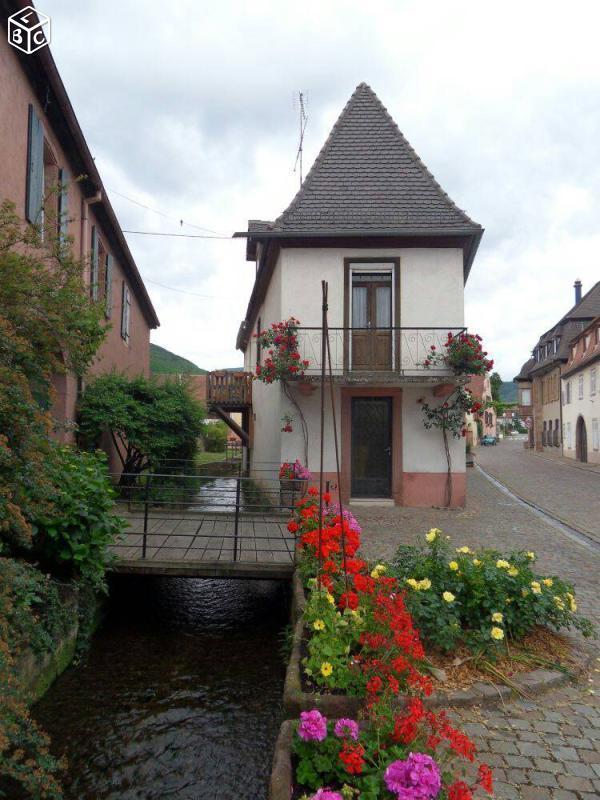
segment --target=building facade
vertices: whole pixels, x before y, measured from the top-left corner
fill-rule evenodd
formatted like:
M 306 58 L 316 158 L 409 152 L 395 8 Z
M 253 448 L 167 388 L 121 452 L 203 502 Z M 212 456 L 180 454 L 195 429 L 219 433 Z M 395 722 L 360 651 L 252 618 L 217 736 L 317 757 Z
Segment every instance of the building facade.
M 562 376 L 563 420 L 563 452 L 565 456 L 586 463 L 600 463 L 600 317 L 598 317 L 571 341 L 569 357 Z
M 343 499 L 381 499 L 409 506 L 443 505 L 447 468 L 441 432 L 424 428 L 421 401 L 437 403 L 452 389 L 452 378 L 446 371 L 429 371 L 422 366 L 432 344 L 441 350 L 448 333 L 464 330 L 464 287 L 483 229 L 455 206 L 427 170 L 369 86 L 360 83 L 350 99 L 292 203 L 275 222 L 250 221 L 248 231 L 236 235 L 247 237 L 247 259 L 256 263 L 256 281 L 238 337 L 237 347 L 244 352 L 245 370 L 252 373 L 264 358 L 253 334 L 291 316 L 301 321 L 298 348 L 302 358 L 309 361 L 305 381 L 318 390 L 321 370 L 322 318 L 321 282 L 328 283 L 328 318 Z M 308 468 L 318 478 L 320 457 L 320 391 L 304 394 L 298 384 L 268 385 L 255 380 L 252 391 L 250 446 L 253 467 L 271 465 L 275 475 L 280 463 L 305 457 L 298 407 L 306 422 L 309 437 Z M 452 439 L 453 505 L 463 505 L 465 498 L 465 442 Z M 332 415 L 329 408 L 325 416 L 323 478 L 338 489 Z M 281 421 L 287 414 L 294 419 L 293 433 L 281 433 Z
M 541 452 L 565 454 L 565 434 L 567 429 L 563 425 L 564 398 L 561 389 L 561 380 L 567 363 L 571 355 L 572 341 L 600 312 L 600 282 L 596 283 L 583 297 L 581 282 L 576 280 L 574 287 L 575 291 L 575 304 L 556 325 L 541 336 L 532 352 L 532 356 L 523 366 L 515 379 L 519 387 L 519 406 L 523 419 L 527 422 L 527 401 L 531 402 L 530 446 Z
M 484 436 L 497 436 L 497 419 L 496 410 L 491 404 L 493 398 L 491 384 L 489 375 L 478 375 L 472 377 L 466 388 L 482 406 L 480 410 L 466 415 L 467 443 L 472 446 L 477 446 Z
M 43 226 L 45 219 L 55 219 L 61 235 L 72 238 L 73 255 L 86 263 L 85 280 L 92 298 L 103 303 L 108 332 L 90 372 L 96 374 L 115 370 L 130 375 L 149 374 L 149 352 L 150 330 L 158 326 L 158 319 L 109 200 L 49 49 L 44 47 L 32 55 L 26 55 L 9 45 L 5 34 L 0 40 L 0 202 L 11 200 L 23 221 Z M 59 439 L 71 440 L 78 392 L 83 388 L 72 374 L 55 377 L 56 401 L 53 408 Z M 10 0 L 1 0 L 0 5 L 2 23 L 6 25 L 7 17 L 26 4 Z

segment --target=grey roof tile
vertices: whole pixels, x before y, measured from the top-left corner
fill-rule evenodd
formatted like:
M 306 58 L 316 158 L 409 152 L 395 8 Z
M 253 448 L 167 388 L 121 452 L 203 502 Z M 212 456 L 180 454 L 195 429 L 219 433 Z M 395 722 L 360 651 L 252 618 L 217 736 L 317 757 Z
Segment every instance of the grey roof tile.
M 273 225 L 273 231 L 292 232 L 362 231 L 427 233 L 435 231 L 462 234 L 479 232 L 482 228 L 454 204 L 422 162 L 372 89 L 362 82 L 348 101 L 295 198 Z

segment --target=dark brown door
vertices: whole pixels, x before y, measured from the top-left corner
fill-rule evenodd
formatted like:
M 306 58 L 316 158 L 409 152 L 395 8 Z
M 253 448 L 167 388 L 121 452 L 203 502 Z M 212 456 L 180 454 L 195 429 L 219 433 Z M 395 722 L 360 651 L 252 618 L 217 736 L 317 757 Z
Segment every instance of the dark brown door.
M 392 398 L 354 397 L 352 401 L 351 442 L 351 493 L 353 497 L 391 497 L 392 446 Z
M 577 421 L 576 434 L 576 457 L 580 462 L 587 463 L 587 432 L 584 418 L 580 416 Z
M 392 273 L 352 273 L 352 335 L 351 339 L 352 355 L 352 369 L 383 371 L 392 369 Z

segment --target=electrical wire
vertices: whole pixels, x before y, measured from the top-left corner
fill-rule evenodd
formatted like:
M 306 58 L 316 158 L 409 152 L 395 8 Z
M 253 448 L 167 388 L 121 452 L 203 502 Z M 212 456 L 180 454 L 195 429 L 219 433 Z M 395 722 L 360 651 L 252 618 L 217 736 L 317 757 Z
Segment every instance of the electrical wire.
M 109 191 L 118 196 L 136 205 L 152 212 L 166 219 L 173 221 L 177 221 L 181 226 L 185 225 L 190 227 L 220 236 L 227 236 L 221 232 L 186 222 L 182 219 L 178 219 L 163 212 L 125 195 L 109 187 L 108 186 Z
M 160 283 L 146 278 L 144 281 L 145 283 L 149 283 L 165 289 L 184 294 L 197 297 L 209 299 L 219 299 L 223 300 L 228 299 L 222 296 L 209 295 L 183 290 Z
M 168 233 L 164 232 L 142 231 L 130 230 L 122 229 L 124 233 L 140 235 L 171 237 L 183 238 L 206 239 L 234 240 L 231 236 L 223 235 L 208 235 L 188 234 Z

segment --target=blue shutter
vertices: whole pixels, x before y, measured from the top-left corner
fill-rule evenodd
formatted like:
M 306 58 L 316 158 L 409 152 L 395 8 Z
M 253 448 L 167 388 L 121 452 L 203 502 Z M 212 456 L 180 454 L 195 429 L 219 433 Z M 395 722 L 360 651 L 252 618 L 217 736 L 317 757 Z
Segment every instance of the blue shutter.
M 91 229 L 91 257 L 90 288 L 91 299 L 95 301 L 98 299 L 98 275 L 99 271 L 98 264 L 98 238 L 95 224 Z
M 40 214 L 43 203 L 44 164 L 43 159 L 43 124 L 30 103 L 29 108 L 28 131 L 27 172 L 26 197 L 26 217 L 29 222 L 36 224 L 41 222 Z
M 112 315 L 112 292 L 113 270 L 113 258 L 110 253 L 106 255 L 105 290 L 105 315 L 107 319 L 110 319 Z
M 64 242 L 68 235 L 68 226 L 69 222 L 68 215 L 68 184 L 69 176 L 68 172 L 65 168 L 61 168 L 58 172 L 59 189 L 58 202 L 58 231 L 60 240 Z

